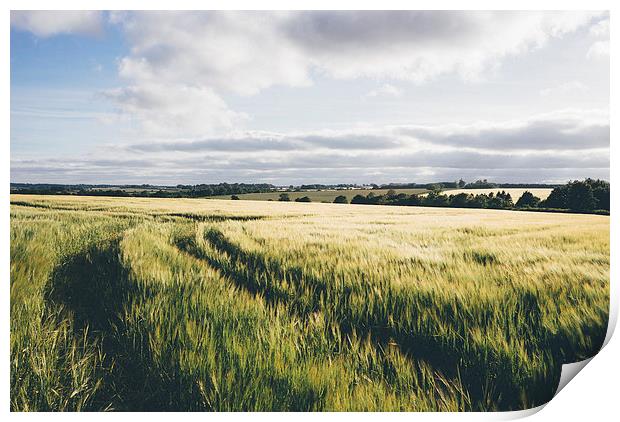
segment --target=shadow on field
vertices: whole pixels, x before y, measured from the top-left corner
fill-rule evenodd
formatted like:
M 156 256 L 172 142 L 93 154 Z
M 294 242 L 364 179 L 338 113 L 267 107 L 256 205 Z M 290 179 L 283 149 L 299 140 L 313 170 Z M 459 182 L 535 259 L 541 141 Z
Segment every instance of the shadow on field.
M 86 334 L 90 340 L 100 348 L 104 356 L 102 385 L 88 410 L 156 411 L 161 410 L 175 410 L 171 398 L 171 392 L 178 390 L 179 386 L 155 369 L 147 336 L 137 336 L 128 332 L 124 318 L 126 307 L 131 306 L 132 297 L 137 297 L 127 271 L 120 261 L 118 242 L 111 242 L 107 244 L 92 247 L 85 252 L 70 257 L 57 268 L 52 276 L 45 295 L 47 301 L 63 306 L 73 315 L 74 329 L 81 335 Z
M 177 247 L 199 259 L 204 260 L 242 288 L 254 294 L 260 294 L 270 305 L 283 304 L 302 319 L 322 309 L 345 334 L 355 333 L 362 336 L 369 336 L 377 347 L 384 349 L 395 343 L 410 358 L 427 362 L 440 373 L 454 379 L 459 378 L 467 390 L 472 401 L 473 410 L 517 410 L 526 407 L 534 407 L 547 402 L 552 398 L 559 381 L 561 366 L 554 349 L 545 354 L 539 353 L 537 358 L 547 361 L 547 371 L 543 374 L 522 374 L 511 357 L 495 356 L 492 350 L 473 350 L 464 337 L 458 342 L 447 340 L 442 336 L 396 329 L 389 321 L 390 313 L 381 308 L 374 314 L 375 309 L 370 305 L 362 312 L 353 312 L 348 305 L 353 295 L 367 294 L 345 286 L 335 289 L 323 280 L 304 273 L 300 267 L 284 267 L 278 262 L 266 258 L 257 253 L 246 252 L 230 241 L 219 231 L 213 229 L 205 232 L 205 238 L 214 249 L 229 256 L 230 261 L 206 253 L 196 246 L 192 237 L 177 240 Z M 535 296 L 527 296 L 521 305 L 527 308 L 520 310 L 529 315 L 533 331 L 542 330 L 539 316 L 542 311 Z M 397 294 L 391 298 L 395 308 L 414 309 L 436 306 L 432 297 L 422 295 L 412 302 L 404 300 L 400 302 Z M 287 283 L 268 282 L 271 277 Z M 281 285 L 290 286 L 286 291 Z
M 180 213 L 168 213 L 166 214 L 154 215 L 159 217 L 163 216 L 168 217 L 178 217 L 200 222 L 212 222 L 235 221 L 253 221 L 267 218 L 264 216 L 257 215 L 243 216 L 226 215 L 208 214 Z
M 228 241 L 223 234 L 214 229 L 206 233 L 206 240 L 220 253 L 225 253 L 231 258 L 231 262 L 209 255 L 197 247 L 192 237 L 177 238 L 176 244 L 179 249 L 197 259 L 205 261 L 208 265 L 220 271 L 223 276 L 228 278 L 239 287 L 250 293 L 259 295 L 271 306 L 283 305 L 293 314 L 304 320 L 325 308 L 325 298 L 331 295 L 324 280 L 305 275 L 300 268 L 292 267 L 283 268 L 275 262 L 265 262 L 259 254 L 247 253 Z M 350 315 L 327 316 L 346 335 L 350 335 L 354 332 L 359 338 L 370 337 L 374 346 L 381 351 L 393 346 L 397 336 L 383 327 L 368 324 L 352 319 Z M 399 341 L 398 347 L 410 358 L 428 363 L 443 375 L 447 375 L 451 378 L 459 377 L 455 361 L 435 353 L 420 353 L 421 343 L 416 341 L 416 348 L 410 347 L 410 342 Z M 285 290 L 275 283 L 265 282 L 268 278 L 287 279 L 289 288 L 295 288 L 293 292 Z M 342 309 L 351 291 L 346 289 L 341 296 L 342 304 L 336 309 Z M 300 281 L 313 285 L 313 289 L 310 293 Z M 239 264 L 245 271 L 240 270 L 234 264 Z
M 198 248 L 193 238 L 181 238 L 176 243 L 179 249 L 204 261 L 245 290 L 260 295 L 270 304 L 283 304 L 293 313 L 305 319 L 319 310 L 345 334 L 355 332 L 360 337 L 369 336 L 380 350 L 395 344 L 410 358 L 427 362 L 440 373 L 452 379 L 460 379 L 471 397 L 473 410 L 506 410 L 537 406 L 551 399 L 559 380 L 561 363 L 580 353 L 571 349 L 571 341 L 548 334 L 541 321 L 541 308 L 537 295 L 522 295 L 516 311 L 529 317 L 530 337 L 543 339 L 530 350 L 530 359 L 542 359 L 548 367 L 542 374 L 525 373 L 511 354 L 498 356 L 493 348 L 482 349 L 472 348 L 465 335 L 460 341 L 433 334 L 433 321 L 424 321 L 426 330 L 419 332 L 396 326 L 389 321 L 392 316 L 437 306 L 431 295 L 407 296 L 389 292 L 389 300 L 381 302 L 363 287 L 334 286 L 295 267 L 285 267 L 281 262 L 242 250 L 217 230 L 209 230 L 204 237 L 217 253 L 210 253 Z M 91 341 L 105 354 L 102 384 L 88 410 L 106 409 L 139 411 L 202 410 L 209 406 L 198 407 L 200 395 L 194 380 L 182 374 L 179 365 L 178 349 L 171 347 L 171 355 L 156 360 L 149 344 L 149 327 L 141 323 L 139 314 L 128 326 L 126 315 L 133 305 L 158 295 L 162 291 L 139 290 L 121 261 L 119 242 L 115 241 L 94 246 L 83 252 L 69 257 L 54 271 L 45 294 L 46 300 L 69 310 L 78 335 L 86 333 Z M 370 298 L 361 309 L 353 309 L 351 300 L 355 295 Z M 600 336 L 597 332 L 591 334 L 597 343 Z M 447 309 L 442 315 L 449 317 Z

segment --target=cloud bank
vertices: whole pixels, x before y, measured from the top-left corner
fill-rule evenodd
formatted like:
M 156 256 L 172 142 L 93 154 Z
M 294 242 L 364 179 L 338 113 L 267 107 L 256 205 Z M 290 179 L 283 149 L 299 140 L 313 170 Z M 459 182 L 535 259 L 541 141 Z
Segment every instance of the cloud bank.
M 570 174 L 569 178 L 590 174 L 608 178 L 609 168 L 609 123 L 607 112 L 571 110 L 509 122 L 486 122 L 468 126 L 422 126 L 406 125 L 353 130 L 294 133 L 243 132 L 225 137 L 214 137 L 197 140 L 153 141 L 109 146 L 92 157 L 67 160 L 13 160 L 11 168 L 15 178 L 22 174 L 38 174 L 47 178 L 62 175 L 118 183 L 128 177 L 144 180 L 158 180 L 162 183 L 177 183 L 181 180 L 197 180 L 201 177 L 222 177 L 218 180 L 259 181 L 277 183 L 308 182 L 327 179 L 354 182 L 386 182 L 392 180 L 450 180 L 455 175 L 480 177 L 485 176 L 496 179 L 531 181 L 557 181 L 552 175 Z

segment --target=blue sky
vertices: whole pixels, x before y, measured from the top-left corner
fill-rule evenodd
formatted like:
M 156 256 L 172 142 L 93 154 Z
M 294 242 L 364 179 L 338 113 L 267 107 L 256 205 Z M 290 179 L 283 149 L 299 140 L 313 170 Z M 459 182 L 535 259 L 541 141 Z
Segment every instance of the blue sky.
M 93 183 L 215 183 L 219 182 L 322 183 L 417 182 L 485 178 L 499 181 L 554 182 L 586 177 L 609 178 L 609 16 L 601 12 L 214 12 L 34 12 L 11 13 L 11 181 L 18 182 Z

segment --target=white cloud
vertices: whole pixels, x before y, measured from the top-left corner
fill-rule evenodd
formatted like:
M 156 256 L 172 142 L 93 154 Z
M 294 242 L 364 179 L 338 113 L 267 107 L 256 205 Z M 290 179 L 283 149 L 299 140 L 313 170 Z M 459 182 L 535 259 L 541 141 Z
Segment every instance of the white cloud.
M 105 91 L 102 94 L 116 103 L 119 109 L 119 117 L 132 119 L 136 121 L 143 134 L 154 137 L 199 137 L 230 130 L 236 123 L 244 119 L 245 115 L 231 111 L 223 100 L 208 87 L 198 87 L 181 84 L 177 85 L 168 85 L 142 82 L 138 85 L 134 85 Z
M 587 53 L 587 59 L 595 59 L 600 58 L 609 57 L 610 53 L 610 41 L 608 40 L 606 41 L 598 41 L 592 44 Z
M 590 34 L 596 37 L 603 38 L 608 38 L 610 33 L 610 23 L 609 19 L 603 19 L 596 23 L 590 27 Z
M 590 46 L 586 55 L 587 59 L 596 59 L 609 57 L 610 51 L 610 23 L 609 19 L 603 19 L 592 25 L 589 31 L 591 36 L 599 39 Z
M 445 74 L 457 74 L 466 79 L 477 79 L 489 68 L 496 66 L 503 58 L 539 48 L 552 38 L 559 37 L 589 23 L 598 14 L 579 12 L 462 12 L 456 11 L 300 12 L 112 12 L 110 20 L 121 27 L 129 41 L 130 53 L 119 60 L 119 72 L 130 88 L 122 88 L 113 96 L 123 111 L 142 121 L 142 127 L 161 133 L 172 133 L 183 128 L 189 129 L 176 136 L 194 135 L 203 136 L 214 131 L 213 124 L 220 128 L 233 125 L 237 117 L 225 104 L 221 97 L 228 93 L 252 95 L 275 85 L 296 87 L 310 85 L 316 75 L 345 79 L 370 77 L 381 80 L 406 80 L 420 83 Z M 368 96 L 399 95 L 398 88 L 386 83 Z M 158 96 L 154 103 L 142 101 L 147 90 L 154 86 L 167 94 Z
M 363 76 L 399 79 L 421 82 L 446 73 L 457 73 L 466 78 L 475 77 L 500 59 L 542 46 L 551 38 L 560 37 L 590 22 L 595 14 L 580 12 L 541 12 L 377 11 L 315 12 L 140 12 L 113 15 L 112 21 L 121 25 L 131 41 L 132 53 L 121 61 L 120 74 L 131 79 L 190 80 L 195 83 L 245 94 L 252 94 L 273 85 L 301 86 L 310 83 L 312 70 L 338 78 L 355 78 Z
M 136 12 L 112 14 L 112 21 L 122 26 L 131 44 L 131 54 L 121 60 L 119 70 L 122 77 L 136 81 L 170 81 L 177 83 L 184 81 L 197 85 L 208 86 L 216 90 L 224 90 L 249 95 L 273 85 L 301 86 L 310 84 L 307 56 L 283 35 L 280 28 L 281 22 L 287 20 L 287 13 L 245 12 Z
M 102 15 L 100 11 L 11 11 L 11 26 L 17 29 L 31 32 L 40 37 L 48 37 L 59 34 L 75 34 L 98 35 L 102 33 Z
M 542 97 L 554 96 L 559 95 L 564 96 L 572 94 L 584 94 L 588 92 L 588 87 L 584 84 L 578 81 L 570 81 L 548 88 L 542 89 L 539 93 Z
M 364 95 L 364 98 L 385 97 L 400 97 L 403 93 L 401 89 L 387 83 L 376 89 L 370 91 Z

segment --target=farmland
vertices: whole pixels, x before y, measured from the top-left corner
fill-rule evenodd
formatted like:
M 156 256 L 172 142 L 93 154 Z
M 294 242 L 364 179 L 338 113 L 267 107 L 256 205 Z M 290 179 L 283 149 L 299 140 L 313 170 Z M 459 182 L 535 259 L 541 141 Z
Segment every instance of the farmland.
M 498 192 L 504 191 L 511 195 L 512 199 L 516 202 L 521 196 L 525 191 L 529 191 L 535 196 L 543 200 L 547 198 L 553 189 L 551 188 L 491 188 L 487 189 L 447 189 L 442 192 L 448 195 L 454 195 L 462 193 L 477 195 L 478 194 L 488 194 L 492 193 L 495 194 Z
M 355 195 L 367 195 L 372 192 L 375 195 L 385 195 L 388 191 L 392 190 L 397 194 L 403 193 L 407 195 L 417 194 L 424 195 L 430 192 L 426 189 L 406 188 L 398 189 L 400 188 L 388 189 L 361 189 L 335 190 L 311 190 L 279 192 L 281 191 L 240 194 L 236 196 L 243 200 L 268 201 L 278 201 L 279 197 L 281 193 L 286 193 L 292 201 L 306 196 L 310 198 L 312 202 L 333 202 L 336 197 L 342 195 L 346 197 L 349 203 Z M 473 194 L 473 195 L 495 193 L 502 191 L 509 193 L 514 201 L 518 200 L 525 191 L 529 191 L 541 199 L 547 199 L 553 188 L 490 188 L 488 189 L 445 189 L 441 192 L 447 195 L 455 195 L 461 193 Z M 212 197 L 216 199 L 230 199 L 230 195 L 221 195 Z
M 609 302 L 609 216 L 554 214 L 492 210 L 193 199 L 166 199 L 11 195 L 11 410 L 371 410 L 454 411 L 523 409 L 550 400 L 558 383 L 561 365 L 595 355 L 606 334 Z
M 277 201 L 281 193 L 286 193 L 292 201 L 306 196 L 310 198 L 312 202 L 327 202 L 332 203 L 337 196 L 344 195 L 349 202 L 355 195 L 367 195 L 372 192 L 377 195 L 385 195 L 390 189 L 359 189 L 337 190 L 333 190 L 305 190 L 296 192 L 292 191 L 283 192 L 277 191 L 271 192 L 242 194 L 236 195 L 241 199 L 245 200 L 268 201 Z M 408 195 L 426 193 L 427 189 L 402 188 L 404 189 L 393 189 L 398 193 L 404 193 Z M 215 196 L 214 199 L 230 199 L 230 195 Z

